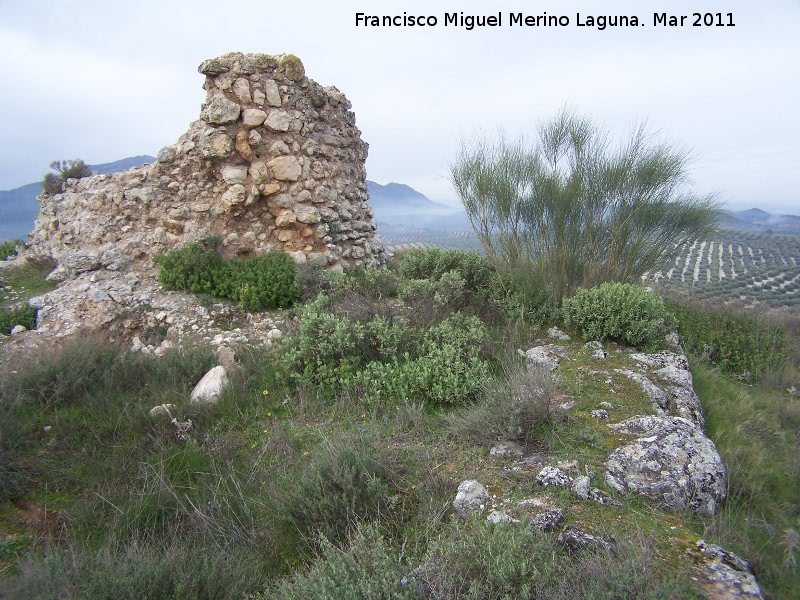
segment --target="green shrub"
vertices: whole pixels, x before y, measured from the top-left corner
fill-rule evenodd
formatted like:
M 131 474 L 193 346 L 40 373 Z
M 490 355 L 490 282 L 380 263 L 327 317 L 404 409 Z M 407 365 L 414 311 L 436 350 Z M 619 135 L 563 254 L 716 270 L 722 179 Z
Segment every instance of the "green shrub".
M 57 173 L 48 173 L 44 175 L 42 183 L 42 194 L 49 195 L 57 194 L 61 192 L 63 183 L 70 179 L 78 179 L 90 176 L 93 174 L 90 167 L 84 163 L 82 159 L 73 159 L 75 160 L 53 161 L 49 166 Z
M 327 272 L 333 295 L 348 292 L 355 292 L 373 300 L 380 300 L 395 297 L 398 292 L 398 277 L 391 269 L 367 268 L 357 268 L 339 273 L 331 271 Z
M 289 598 L 327 598 L 334 599 L 363 600 L 415 598 L 412 589 L 402 587 L 401 581 L 405 575 L 397 558 L 387 542 L 375 526 L 363 525 L 349 537 L 347 546 L 341 547 L 323 537 L 320 541 L 320 551 L 316 561 L 309 571 L 296 574 L 293 578 L 282 582 L 264 598 L 283 600 Z
M 743 376 L 760 381 L 770 374 L 779 371 L 784 367 L 790 347 L 786 329 L 781 323 L 771 323 L 754 315 L 722 308 L 716 308 L 684 301 L 668 300 L 667 305 L 677 318 L 681 341 L 686 351 L 703 357 L 726 373 Z
M 428 327 L 410 324 L 378 315 L 364 322 L 331 313 L 329 299 L 322 295 L 303 309 L 299 331 L 289 340 L 282 357 L 282 362 L 295 383 L 313 388 L 322 395 L 331 397 L 345 389 L 355 386 L 357 392 L 366 399 L 401 398 L 450 403 L 463 401 L 476 396 L 488 371 L 488 366 L 481 354 L 488 337 L 485 327 L 478 318 L 457 313 L 440 323 Z
M 556 299 L 552 289 L 533 268 L 523 268 L 504 272 L 504 277 L 507 287 L 502 306 L 504 317 L 510 321 L 518 321 L 543 325 L 552 323 L 560 318 L 560 313 Z
M 434 309 L 435 313 L 441 314 L 457 310 L 466 309 L 475 314 L 494 318 L 498 308 L 501 292 L 497 277 L 493 267 L 485 258 L 475 253 L 461 250 L 411 249 L 403 255 L 399 268 L 401 280 L 398 292 L 401 298 L 415 305 Z
M 235 258 L 225 261 L 219 256 L 215 239 L 202 242 L 192 242 L 186 246 L 155 257 L 154 262 L 160 267 L 159 280 L 167 289 L 182 290 L 228 298 L 238 302 L 246 309 L 255 311 L 270 308 L 281 308 L 290 306 L 296 301 L 298 294 L 297 284 L 298 274 L 297 266 L 289 255 L 281 252 L 273 252 L 245 259 Z
M 484 384 L 482 400 L 458 412 L 451 413 L 448 417 L 450 431 L 460 439 L 482 446 L 491 446 L 498 442 L 511 441 L 527 446 L 533 441 L 538 428 L 550 418 L 550 400 L 555 386 L 551 375 L 540 370 L 530 371 L 523 366 L 514 365 L 506 376 L 499 378 L 491 378 Z
M 15 325 L 21 325 L 25 327 L 29 330 L 35 329 L 36 321 L 37 309 L 26 305 L 20 308 L 5 309 L 0 309 L 0 333 L 8 335 Z
M 18 246 L 24 246 L 24 241 L 17 239 L 12 240 L 8 240 L 0 243 L 0 261 L 6 260 L 14 257 L 17 255 L 16 248 Z
M 375 449 L 364 443 L 349 441 L 341 445 L 332 444 L 320 448 L 299 474 L 295 472 L 284 481 L 285 490 L 276 494 L 275 507 L 278 517 L 284 522 L 289 535 L 299 535 L 303 543 L 312 546 L 319 542 L 319 535 L 330 541 L 342 541 L 349 531 L 355 528 L 358 521 L 376 518 L 388 508 L 386 504 L 388 484 L 390 474 Z
M 663 338 L 670 332 L 674 319 L 665 308 L 660 298 L 644 289 L 630 284 L 605 283 L 600 286 L 586 290 L 582 290 L 573 297 L 564 301 L 564 316 L 566 325 L 573 327 L 586 339 L 602 341 L 609 339 L 646 350 L 655 349 L 663 343 Z

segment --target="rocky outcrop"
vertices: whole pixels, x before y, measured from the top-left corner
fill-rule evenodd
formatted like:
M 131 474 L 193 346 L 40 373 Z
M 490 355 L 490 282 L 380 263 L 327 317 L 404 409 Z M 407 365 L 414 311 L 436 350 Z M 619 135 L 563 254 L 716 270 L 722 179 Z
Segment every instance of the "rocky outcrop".
M 607 459 L 605 478 L 609 486 L 621 493 L 633 492 L 647 497 L 669 508 L 690 509 L 702 516 L 712 516 L 726 496 L 726 472 L 721 458 L 713 442 L 705 436 L 696 424 L 680 417 L 646 416 L 635 416 L 620 423 L 608 426 L 620 433 L 638 435 L 638 439 L 616 449 Z
M 151 256 L 187 242 L 212 236 L 220 238 L 223 254 L 243 256 L 277 250 L 291 252 L 298 262 L 312 261 L 334 268 L 381 265 L 384 260 L 383 244 L 378 237 L 365 181 L 367 146 L 361 139 L 349 101 L 334 87 L 325 88 L 306 77 L 301 61 L 294 56 L 232 53 L 203 62 L 198 69 L 205 77 L 206 98 L 198 119 L 175 143 L 159 151 L 155 163 L 121 173 L 67 181 L 62 193 L 40 198 L 42 206 L 26 255 L 53 260 L 58 266 L 57 277 L 64 279 L 99 269 L 126 270 L 132 265 L 139 270 L 152 268 Z
M 763 595 L 749 563 L 732 552 L 728 552 L 718 546 L 700 541 L 695 549 L 690 552 L 695 561 L 696 578 L 699 587 L 710 599 L 763 599 Z

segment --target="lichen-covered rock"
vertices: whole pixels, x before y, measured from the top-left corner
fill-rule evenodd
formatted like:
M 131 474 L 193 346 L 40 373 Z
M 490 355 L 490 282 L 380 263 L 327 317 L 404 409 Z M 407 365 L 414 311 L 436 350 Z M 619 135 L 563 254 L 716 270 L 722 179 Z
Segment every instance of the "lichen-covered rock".
M 566 355 L 561 347 L 553 344 L 538 346 L 525 351 L 519 350 L 518 353 L 525 358 L 527 368 L 530 370 L 542 370 L 551 372 L 557 369 L 560 363 L 560 359 L 566 358 Z
M 621 506 L 619 502 L 598 488 L 592 487 L 590 477 L 587 475 L 577 477 L 573 482 L 571 488 L 574 494 L 579 498 L 583 500 L 595 502 L 602 505 L 606 505 Z
M 577 527 L 569 525 L 565 527 L 559 536 L 557 542 L 561 545 L 571 554 L 584 549 L 590 546 L 597 546 L 602 548 L 609 552 L 615 552 L 615 542 L 612 537 L 605 535 L 599 538 L 588 534 Z
M 517 444 L 513 442 L 501 442 L 494 445 L 490 450 L 490 456 L 494 458 L 520 457 L 524 454 L 523 449 Z
M 545 486 L 568 487 L 572 482 L 572 477 L 557 467 L 547 466 L 542 469 L 537 475 L 536 479 L 536 483 Z
M 520 521 L 517 519 L 506 513 L 501 511 L 493 510 L 486 518 L 487 521 L 494 524 L 518 524 Z
M 484 510 L 488 504 L 491 498 L 485 487 L 477 481 L 473 480 L 465 480 L 459 484 L 456 497 L 453 503 L 456 515 L 462 518 L 468 517 L 471 513 Z
M 630 357 L 652 370 L 648 376 L 629 370 L 617 369 L 616 371 L 640 383 L 651 401 L 657 414 L 682 417 L 695 423 L 702 429 L 705 423 L 700 401 L 693 389 L 693 382 L 686 355 L 663 351 L 651 354 L 634 353 Z
M 538 514 L 532 519 L 530 524 L 531 528 L 535 528 L 545 532 L 554 531 L 565 521 L 563 511 L 557 508 L 549 510 L 545 511 Z
M 728 552 L 718 546 L 700 541 L 691 553 L 695 561 L 696 578 L 699 587 L 710 599 L 762 599 L 763 595 L 749 563 L 732 552 Z
M 623 375 L 634 381 L 639 383 L 650 400 L 657 415 L 668 415 L 669 398 L 663 390 L 652 382 L 649 378 L 642 374 L 628 369 L 615 369 L 615 372 Z
M 637 439 L 618 448 L 611 454 L 605 464 L 606 468 L 605 479 L 609 486 L 621 493 L 635 493 L 651 499 L 664 506 L 679 509 L 689 509 L 702 516 L 712 516 L 726 496 L 726 469 L 714 444 L 695 423 L 680 417 L 646 416 L 636 416 L 610 427 L 619 433 L 637 435 Z

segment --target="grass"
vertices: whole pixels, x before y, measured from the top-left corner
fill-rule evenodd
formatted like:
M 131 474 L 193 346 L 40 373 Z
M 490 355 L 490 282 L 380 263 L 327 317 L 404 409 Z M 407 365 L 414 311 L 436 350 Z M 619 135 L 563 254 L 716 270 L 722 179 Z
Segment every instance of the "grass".
M 737 382 L 692 358 L 696 388 L 704 407 L 709 430 L 731 473 L 728 503 L 714 519 L 702 520 L 658 508 L 637 497 L 616 497 L 623 506 L 603 506 L 577 500 L 569 490 L 542 488 L 533 482 L 541 465 L 571 460 L 599 471 L 609 452 L 629 438 L 615 434 L 590 413 L 606 401 L 611 422 L 654 411 L 639 384 L 613 371 L 635 365 L 625 347 L 606 343 L 607 358 L 599 359 L 578 339 L 563 344 L 566 357 L 554 377 L 527 374 L 515 350 L 530 348 L 542 333 L 535 325 L 495 322 L 486 349 L 490 371 L 475 401 L 445 406 L 392 396 L 370 401 L 346 386 L 332 397 L 293 383 L 279 357 L 282 350 L 247 345 L 236 349 L 244 373 L 215 406 L 193 407 L 187 401 L 192 387 L 216 361 L 210 349 L 176 349 L 157 359 L 91 337 L 11 359 L 0 377 L 0 597 L 227 598 L 404 598 L 419 593 L 441 598 L 695 598 L 686 550 L 702 537 L 750 560 L 770 597 L 789 599 L 800 584 L 796 565 L 800 471 L 795 457 L 800 427 L 800 402 L 787 394 Z M 595 535 L 611 534 L 617 541 L 617 555 L 598 552 L 570 555 L 556 542 L 557 534 L 541 534 L 527 526 L 536 511 L 518 505 L 531 497 L 563 508 L 567 522 Z M 477 479 L 491 492 L 491 506 L 521 520 L 518 526 L 489 525 L 481 514 L 462 522 L 453 515 L 452 502 L 460 480 Z M 495 442 L 517 440 L 530 454 L 530 466 L 488 455 Z M 175 404 L 174 418 L 192 424 L 184 441 L 167 418 L 148 417 L 149 408 L 164 403 Z M 567 414 L 554 408 L 568 400 L 576 404 Z M 31 520 L 35 511 L 47 518 L 38 525 Z M 600 476 L 592 484 L 610 493 Z
M 800 528 L 800 465 L 796 453 L 800 443 L 800 400 L 784 392 L 746 385 L 723 376 L 696 359 L 692 369 L 696 391 L 704 406 L 708 433 L 715 442 L 727 467 L 729 476 L 728 500 L 721 511 L 707 527 L 707 535 L 721 545 L 750 560 L 761 583 L 776 597 L 789 597 L 800 588 L 800 571 L 791 558 L 797 549 L 792 540 Z

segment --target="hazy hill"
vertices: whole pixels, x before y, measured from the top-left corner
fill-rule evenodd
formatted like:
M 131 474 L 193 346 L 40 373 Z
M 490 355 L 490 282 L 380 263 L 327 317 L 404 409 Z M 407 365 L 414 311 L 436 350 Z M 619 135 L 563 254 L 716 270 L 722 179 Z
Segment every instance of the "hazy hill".
M 412 227 L 437 231 L 470 231 L 471 227 L 464 211 L 459 209 L 432 201 L 422 194 L 409 186 L 403 184 L 391 183 L 383 185 L 368 180 L 367 184 L 370 194 L 370 203 L 373 207 L 378 225 L 401 226 Z
M 35 199 L 41 192 L 41 182 L 35 182 L 7 191 L 0 191 L 0 241 L 11 239 L 25 239 L 33 229 L 35 219 L 39 211 L 39 202 Z M 95 173 L 104 174 L 119 172 L 153 162 L 156 158 L 146 155 L 125 158 L 114 162 L 90 166 Z
M 722 228 L 746 231 L 769 232 L 800 235 L 800 216 L 784 214 L 777 215 L 755 208 L 741 211 L 725 211 L 722 223 Z

